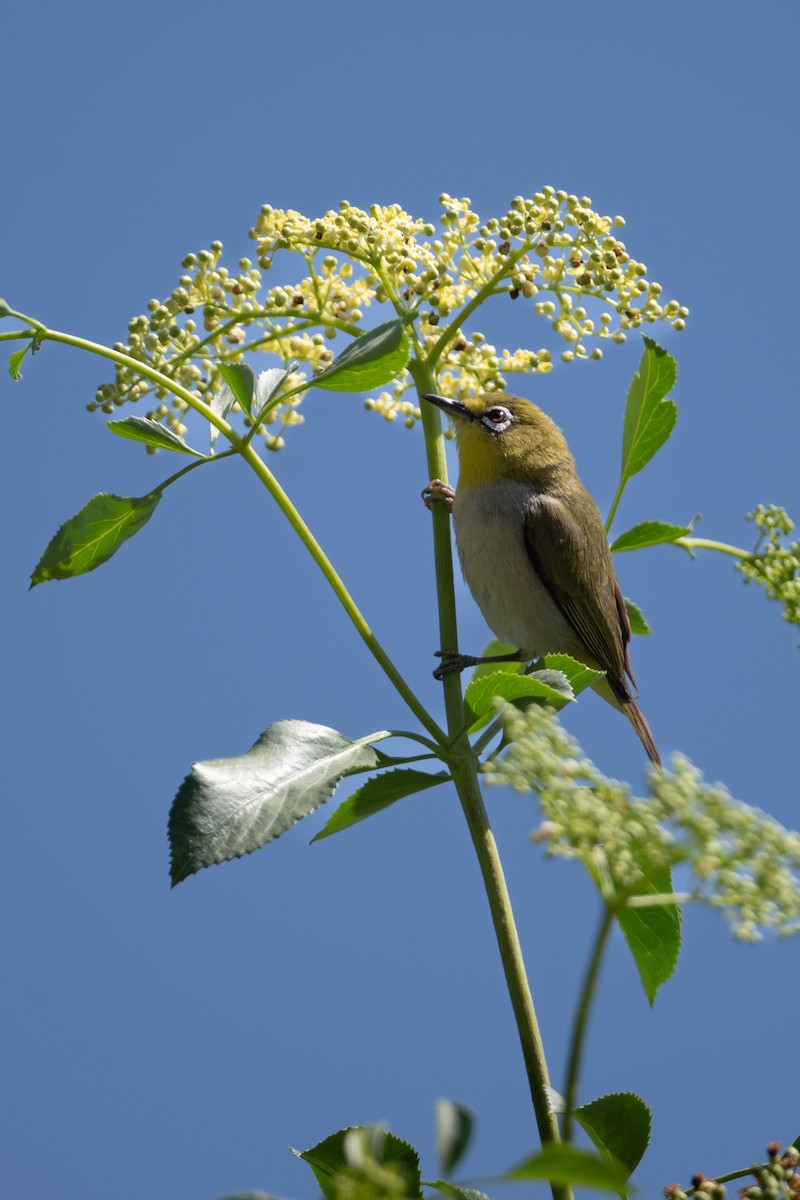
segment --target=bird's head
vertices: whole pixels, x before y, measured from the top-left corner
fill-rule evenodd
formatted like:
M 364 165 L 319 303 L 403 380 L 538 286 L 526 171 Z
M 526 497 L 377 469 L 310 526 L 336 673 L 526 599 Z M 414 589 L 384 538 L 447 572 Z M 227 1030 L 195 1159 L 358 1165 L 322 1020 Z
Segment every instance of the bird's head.
M 486 484 L 502 479 L 529 482 L 574 471 L 574 463 L 562 433 L 550 418 L 536 406 L 523 398 L 497 393 L 484 393 L 457 402 L 431 393 L 422 397 L 437 406 L 453 420 L 459 457 L 460 483 L 468 485 Z

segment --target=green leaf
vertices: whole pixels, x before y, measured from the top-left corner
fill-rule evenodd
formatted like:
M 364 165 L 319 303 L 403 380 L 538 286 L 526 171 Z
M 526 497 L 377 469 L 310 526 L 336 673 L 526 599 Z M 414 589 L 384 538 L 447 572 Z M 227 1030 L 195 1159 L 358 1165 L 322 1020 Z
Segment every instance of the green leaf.
M 161 493 L 157 491 L 141 498 L 125 498 L 103 493 L 96 495 L 74 516 L 64 523 L 49 543 L 31 576 L 31 588 L 50 579 L 67 579 L 93 570 L 112 557 L 124 542 L 136 534 L 151 518 L 161 498 Z
M 254 1191 L 249 1191 L 227 1195 L 223 1197 L 219 1197 L 218 1200 L 278 1200 L 280 1199 L 271 1194 L 260 1191 Z
M 548 1144 L 538 1152 L 515 1168 L 498 1177 L 502 1180 L 515 1181 L 542 1179 L 563 1184 L 573 1184 L 618 1193 L 620 1185 L 620 1174 L 603 1159 L 593 1154 L 567 1145 Z
M 459 1186 L 443 1180 L 437 1180 L 433 1181 L 423 1181 L 423 1186 L 433 1188 L 450 1197 L 454 1200 L 490 1200 L 490 1197 L 484 1192 L 471 1188 Z
M 119 436 L 143 443 L 156 448 L 174 451 L 200 458 L 207 457 L 190 447 L 183 439 L 159 422 L 145 417 L 132 416 L 122 420 L 108 421 L 107 425 L 111 432 Z
M 2 298 L 0 298 L 0 319 L 1 319 L 11 314 L 11 308 L 6 301 Z
M 30 349 L 32 344 L 32 340 L 22 349 L 13 353 L 10 357 L 9 362 L 9 373 L 12 379 L 16 381 L 22 380 L 21 367 L 22 361 Z
M 448 781 L 452 777 L 444 771 L 435 775 L 411 769 L 388 771 L 369 780 L 340 805 L 320 832 L 312 839 L 312 843 L 348 828 L 355 824 L 388 807 L 401 798 Z
M 411 1144 L 398 1138 L 380 1126 L 362 1126 L 341 1130 L 307 1151 L 295 1153 L 311 1166 L 318 1185 L 326 1200 L 344 1200 L 348 1196 L 358 1200 L 380 1200 L 384 1197 L 422 1198 L 418 1155 Z
M 566 677 L 555 671 L 519 675 L 500 670 L 470 681 L 465 690 L 465 717 L 470 730 L 484 717 L 495 713 L 494 698 L 500 698 L 505 701 L 531 700 L 560 709 L 574 698 L 572 690 Z
M 676 902 L 643 906 L 625 906 L 618 909 L 615 915 L 636 964 L 648 1001 L 652 1005 L 659 987 L 670 978 L 674 972 L 681 946 L 681 910 Z M 634 894 L 640 896 L 672 894 L 672 881 L 670 868 L 666 867 L 652 873 Z
M 252 416 L 252 403 L 255 386 L 255 380 L 252 368 L 246 363 L 217 362 L 217 368 L 224 381 L 230 388 L 236 400 L 247 416 Z
M 214 414 L 226 421 L 236 401 L 236 397 L 229 385 L 225 384 L 219 392 L 213 394 L 209 406 Z M 209 435 L 210 455 L 214 454 L 220 430 L 213 424 L 209 422 Z
M 269 368 L 258 375 L 255 385 L 254 410 L 253 418 L 254 424 L 258 425 L 269 408 L 273 406 L 273 401 L 292 372 L 292 368 Z
M 638 635 L 647 635 L 652 633 L 652 629 L 641 611 L 637 605 L 629 599 L 624 597 L 624 602 L 629 619 L 632 633 Z
M 332 729 L 302 721 L 284 719 L 267 727 L 250 750 L 237 757 L 208 760 L 195 764 L 178 791 L 170 811 L 171 876 L 173 886 L 204 867 L 250 853 L 273 840 L 331 797 L 339 780 L 351 771 L 374 769 L 378 759 L 368 743 L 390 736 L 383 731 L 354 742 Z
M 574 1116 L 612 1168 L 621 1167 L 623 1180 L 627 1180 L 636 1168 L 648 1146 L 652 1121 L 651 1111 L 641 1098 L 631 1093 L 619 1093 L 604 1096 L 582 1106 L 575 1111 Z
M 410 355 L 410 348 L 404 320 L 398 318 L 375 327 L 367 333 L 353 340 L 331 365 L 313 379 L 314 386 L 332 390 L 354 392 L 367 391 L 385 384 L 396 378 L 405 366 Z
M 666 398 L 676 383 L 677 370 L 674 358 L 650 339 L 644 337 L 645 346 L 638 371 L 634 376 L 628 392 L 624 420 L 621 477 L 623 482 L 639 472 L 652 458 L 669 437 L 677 421 L 677 407 L 674 402 Z
M 574 695 L 578 695 L 584 690 L 592 686 L 604 676 L 604 672 L 593 669 L 565 654 L 559 653 L 546 655 L 542 660 L 546 669 L 554 670 L 566 677 Z
M 667 524 L 659 521 L 648 521 L 636 525 L 616 538 L 610 548 L 613 553 L 618 553 L 673 542 L 678 538 L 686 536 L 692 532 L 691 527 Z
M 464 1155 L 471 1139 L 475 1120 L 474 1113 L 470 1108 L 445 1098 L 441 1098 L 436 1100 L 435 1111 L 435 1144 L 442 1174 L 450 1175 Z

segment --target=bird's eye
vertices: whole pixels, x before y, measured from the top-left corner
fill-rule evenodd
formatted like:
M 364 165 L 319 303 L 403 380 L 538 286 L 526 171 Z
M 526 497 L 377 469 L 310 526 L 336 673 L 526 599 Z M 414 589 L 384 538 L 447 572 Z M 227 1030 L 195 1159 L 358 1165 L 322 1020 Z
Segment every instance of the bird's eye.
M 481 419 L 486 428 L 496 433 L 502 432 L 508 428 L 512 422 L 512 417 L 510 412 L 507 408 L 497 405 L 486 410 Z

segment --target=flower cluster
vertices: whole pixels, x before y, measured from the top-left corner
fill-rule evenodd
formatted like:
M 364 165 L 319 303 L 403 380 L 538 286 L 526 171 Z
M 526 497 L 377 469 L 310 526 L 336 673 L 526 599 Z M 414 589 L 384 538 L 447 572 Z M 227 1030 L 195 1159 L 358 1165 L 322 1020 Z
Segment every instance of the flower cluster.
M 627 785 L 605 778 L 548 711 L 532 705 L 523 712 L 510 708 L 505 719 L 510 746 L 503 756 L 486 767 L 488 781 L 538 793 L 546 820 L 536 840 L 546 840 L 550 853 L 584 861 L 610 904 L 623 902 L 645 879 L 666 866 L 685 865 L 693 878 L 690 896 L 724 911 L 737 938 L 757 941 L 765 928 L 784 934 L 800 933 L 800 834 L 789 831 L 758 810 L 733 799 L 722 786 L 705 784 L 698 770 L 682 756 L 674 756 L 671 771 L 650 770 L 650 800 L 633 797 Z
M 782 602 L 785 620 L 800 627 L 800 539 L 784 544 L 782 540 L 792 532 L 795 526 L 782 507 L 759 505 L 747 518 L 754 522 L 760 534 L 759 543 L 751 556 L 737 563 L 737 568 L 745 577 L 747 581 L 755 581 L 765 588 L 768 598 Z
M 676 300 L 663 301 L 661 285 L 648 280 L 645 265 L 632 257 L 617 234 L 624 220 L 594 212 L 590 200 L 547 187 L 530 198 L 514 197 L 506 214 L 482 222 L 468 200 L 442 195 L 438 225 L 412 217 L 395 204 L 362 210 L 345 201 L 318 219 L 264 205 L 249 236 L 255 244 L 254 260 L 242 257 L 235 272 L 221 264 L 222 243 L 184 257 L 179 282 L 167 298 L 150 300 L 146 312 L 129 321 L 127 342 L 114 347 L 133 362 L 119 364 L 115 381 L 102 385 L 90 407 L 110 413 L 127 401 L 137 401 L 152 390 L 158 403 L 148 415 L 181 432 L 188 401 L 170 391 L 170 383 L 208 403 L 222 386 L 214 363 L 241 360 L 245 354 L 264 350 L 297 367 L 297 378 L 306 379 L 328 366 L 334 355 L 330 342 L 338 335 L 359 336 L 368 306 L 387 303 L 395 314 L 413 312 L 412 353 L 439 374 L 439 386 L 455 396 L 504 388 L 507 373 L 548 373 L 553 365 L 549 349 L 498 349 L 466 325 L 475 310 L 488 298 L 500 295 L 532 305 L 561 343 L 563 362 L 602 357 L 601 345 L 588 350 L 587 342 L 624 341 L 627 331 L 659 320 L 681 330 L 688 312 Z M 412 380 L 406 370 L 396 379 L 392 395 L 385 393 L 368 405 L 389 419 L 401 414 L 409 425 L 419 417 L 416 404 L 402 399 Z M 300 278 L 264 289 L 264 273 L 279 274 L 278 255 L 285 250 L 303 261 Z M 297 423 L 296 405 L 275 408 L 273 419 L 286 425 Z M 169 383 L 155 384 L 141 374 L 141 366 L 161 373 Z

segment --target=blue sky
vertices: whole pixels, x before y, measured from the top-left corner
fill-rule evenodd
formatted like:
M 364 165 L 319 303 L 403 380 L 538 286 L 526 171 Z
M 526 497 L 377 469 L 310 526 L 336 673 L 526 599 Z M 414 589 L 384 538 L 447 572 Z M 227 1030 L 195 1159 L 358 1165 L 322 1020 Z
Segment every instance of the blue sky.
M 242 753 L 269 722 L 291 716 L 332 725 L 353 737 L 409 721 L 280 518 L 232 461 L 171 491 L 149 528 L 96 574 L 27 592 L 28 575 L 56 527 L 98 490 L 141 496 L 172 467 L 108 433 L 84 405 L 108 374 L 98 359 L 48 345 L 16 384 L 0 382 L 8 449 L 2 474 L 5 616 L 3 946 L 3 1196 L 201 1200 L 252 1187 L 303 1200 L 316 1194 L 310 1173 L 289 1155 L 345 1125 L 381 1119 L 417 1145 L 432 1178 L 431 1117 L 438 1095 L 473 1105 L 480 1125 L 465 1173 L 485 1176 L 525 1157 L 535 1142 L 516 1037 L 477 872 L 455 797 L 443 789 L 412 798 L 344 835 L 309 848 L 324 811 L 261 852 L 168 889 L 166 819 L 171 797 L 194 759 Z M 220 237 L 232 265 L 252 248 L 246 234 L 263 202 L 316 216 L 345 198 L 364 207 L 377 200 L 435 221 L 439 192 L 469 196 L 486 217 L 550 182 L 626 216 L 625 243 L 692 312 L 686 332 L 660 336 L 679 360 L 679 425 L 667 449 L 627 490 L 617 528 L 650 518 L 682 522 L 702 513 L 698 534 L 747 546 L 754 540 L 743 516 L 758 503 L 781 503 L 798 517 L 800 418 L 790 352 L 794 331 L 793 203 L 798 193 L 795 6 L 647 5 L 484 5 L 235 5 L 57 6 L 49 2 L 4 17 L 5 183 L 0 196 L 0 293 L 16 308 L 101 343 L 125 339 L 128 318 L 175 285 L 183 255 Z M 649 1010 L 620 940 L 607 961 L 583 1079 L 583 1097 L 634 1089 L 654 1108 L 653 1146 L 636 1179 L 649 1196 L 671 1181 L 733 1169 L 799 1133 L 789 1054 L 796 1023 L 797 942 L 738 946 L 714 914 L 689 911 L 680 970 Z M 666 547 L 623 557 L 619 575 L 656 630 L 633 647 L 643 706 L 663 752 L 681 751 L 738 797 L 796 825 L 797 632 L 719 556 L 695 560 Z M 392 654 L 429 704 L 439 703 L 430 671 L 436 642 L 422 438 L 364 414 L 362 399 L 314 392 L 305 401 L 306 422 L 273 465 Z M 556 1084 L 583 960 L 597 917 L 596 898 L 578 868 L 544 860 L 526 837 L 539 819 L 529 800 L 498 792 L 489 796 Z M 616 485 L 622 398 L 640 353 L 633 340 L 603 359 L 527 381 L 524 390 L 563 426 L 585 481 L 605 510 Z M 644 756 L 628 725 L 590 695 L 568 724 L 607 773 L 641 783 Z M 463 646 L 480 649 L 488 633 L 467 592 L 459 590 Z

